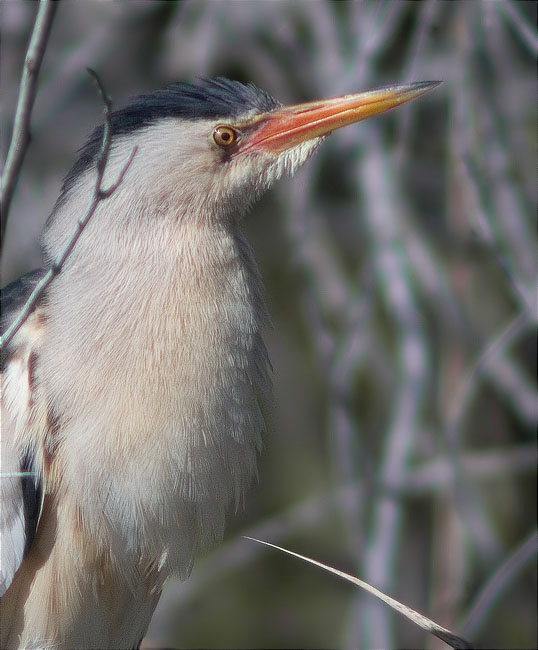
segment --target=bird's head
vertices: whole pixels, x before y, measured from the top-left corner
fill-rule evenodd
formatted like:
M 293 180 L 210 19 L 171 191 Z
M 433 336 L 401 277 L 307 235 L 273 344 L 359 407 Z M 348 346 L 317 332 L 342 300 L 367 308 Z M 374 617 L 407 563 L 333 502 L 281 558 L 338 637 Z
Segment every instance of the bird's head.
M 254 200 L 285 173 L 292 174 L 306 161 L 327 134 L 336 129 L 386 111 L 421 95 L 435 86 L 439 82 L 421 82 L 394 86 L 312 102 L 283 106 L 267 93 L 253 86 L 222 78 L 202 81 L 195 85 L 179 83 L 162 90 L 135 98 L 132 103 L 111 114 L 112 149 L 104 181 L 114 182 L 134 147 L 139 149 L 120 187 L 108 202 L 107 214 L 128 215 L 130 222 L 136 221 L 136 216 L 156 218 L 222 220 L 241 217 Z M 61 195 L 49 224 L 49 241 L 64 238 L 60 235 L 71 229 L 67 220 L 73 218 L 74 206 L 72 200 L 70 210 L 62 209 L 67 200 L 74 199 L 78 211 L 84 209 L 84 200 L 88 202 L 95 176 L 95 167 L 101 146 L 103 127 L 98 127 L 83 148 L 79 159 L 65 180 Z M 100 220 L 98 212 L 93 220 Z

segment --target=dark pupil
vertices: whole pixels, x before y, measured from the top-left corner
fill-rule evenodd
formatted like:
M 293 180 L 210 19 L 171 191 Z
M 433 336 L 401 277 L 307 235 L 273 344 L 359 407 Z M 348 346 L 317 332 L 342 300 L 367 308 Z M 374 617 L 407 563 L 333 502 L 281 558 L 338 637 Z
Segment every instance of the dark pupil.
M 222 135 L 221 136 L 222 140 L 227 141 L 231 138 L 229 137 L 231 137 L 229 132 L 224 132 L 220 134 Z

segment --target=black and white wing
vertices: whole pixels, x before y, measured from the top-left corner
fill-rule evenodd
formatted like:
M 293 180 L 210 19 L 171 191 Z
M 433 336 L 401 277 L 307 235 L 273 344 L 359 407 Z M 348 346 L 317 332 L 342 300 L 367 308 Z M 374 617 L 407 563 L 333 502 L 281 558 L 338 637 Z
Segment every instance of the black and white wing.
M 44 317 L 42 304 L 38 305 L 8 346 L 2 350 L 1 364 L 2 394 L 2 421 L 0 446 L 0 597 L 8 589 L 34 538 L 42 506 L 41 476 L 35 456 L 35 441 L 31 440 L 29 428 L 34 401 L 34 383 L 32 371 L 42 338 Z M 13 321 L 22 308 L 31 292 L 44 274 L 45 270 L 35 270 L 2 290 L 2 330 L 6 329 Z

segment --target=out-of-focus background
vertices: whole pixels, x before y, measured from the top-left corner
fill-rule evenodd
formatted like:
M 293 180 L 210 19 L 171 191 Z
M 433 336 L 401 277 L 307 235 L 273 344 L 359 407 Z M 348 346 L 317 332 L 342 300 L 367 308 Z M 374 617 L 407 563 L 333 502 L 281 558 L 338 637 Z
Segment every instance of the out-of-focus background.
M 536 3 L 516 2 L 208 2 L 60 2 L 41 72 L 32 123 L 32 138 L 12 205 L 2 261 L 3 284 L 40 264 L 38 236 L 62 182 L 88 132 L 102 119 L 102 105 L 85 67 L 97 69 L 117 107 L 131 96 L 196 76 L 222 75 L 256 84 L 288 103 L 358 91 L 389 83 L 438 79 L 445 82 L 432 93 L 392 113 L 333 133 L 313 160 L 291 180 L 284 180 L 260 202 L 245 224 L 263 272 L 275 327 L 265 335 L 274 367 L 274 409 L 270 412 L 258 483 L 249 494 L 243 511 L 230 514 L 225 542 L 196 563 L 189 582 L 169 582 L 143 647 L 316 647 L 339 648 L 445 647 L 349 584 L 241 537 L 245 534 L 283 545 L 359 576 L 483 647 L 536 647 L 536 285 L 538 260 L 535 216 L 537 154 Z M 2 2 L 1 95 L 2 157 L 7 150 L 23 61 L 37 4 L 11 0 Z

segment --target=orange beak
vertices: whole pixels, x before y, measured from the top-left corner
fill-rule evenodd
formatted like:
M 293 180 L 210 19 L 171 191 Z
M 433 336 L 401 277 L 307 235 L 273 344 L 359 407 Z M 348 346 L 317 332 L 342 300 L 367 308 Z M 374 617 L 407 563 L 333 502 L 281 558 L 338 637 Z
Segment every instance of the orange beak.
M 242 149 L 259 148 L 278 154 L 308 140 L 326 135 L 336 129 L 384 112 L 423 95 L 441 83 L 437 81 L 426 81 L 388 87 L 322 100 L 287 106 L 256 117 L 246 123 L 245 126 L 256 126 L 255 131 L 244 144 Z

